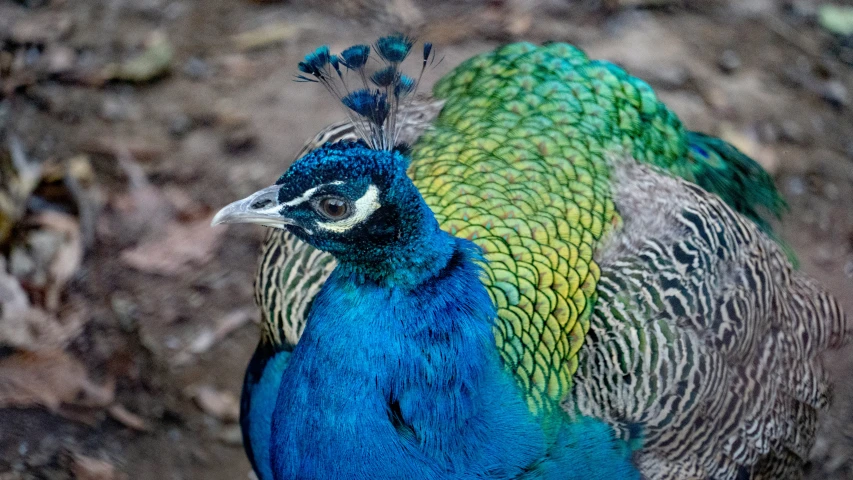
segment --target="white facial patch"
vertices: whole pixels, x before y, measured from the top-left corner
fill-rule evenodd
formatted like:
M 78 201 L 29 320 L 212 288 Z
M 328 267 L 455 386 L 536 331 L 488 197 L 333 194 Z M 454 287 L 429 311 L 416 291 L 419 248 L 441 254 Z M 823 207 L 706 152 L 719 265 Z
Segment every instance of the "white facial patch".
M 374 212 L 381 207 L 377 200 L 379 195 L 379 191 L 377 187 L 371 184 L 363 196 L 354 202 L 353 207 L 355 210 L 353 214 L 347 218 L 336 222 L 316 222 L 317 227 L 324 230 L 339 233 L 346 232 L 369 217 Z
M 329 185 L 341 185 L 345 182 L 341 181 L 336 181 L 329 183 L 320 185 L 306 190 L 303 194 L 298 197 L 286 202 L 283 202 L 277 206 L 280 208 L 283 206 L 287 207 L 291 207 L 299 205 L 311 199 L 311 198 L 316 191 Z

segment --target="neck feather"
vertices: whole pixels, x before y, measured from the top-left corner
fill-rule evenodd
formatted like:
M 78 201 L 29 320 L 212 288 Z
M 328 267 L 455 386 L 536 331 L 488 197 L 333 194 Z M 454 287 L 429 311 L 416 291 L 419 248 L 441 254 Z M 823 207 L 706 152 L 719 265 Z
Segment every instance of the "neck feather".
M 371 246 L 368 254 L 359 249 L 349 249 L 343 253 L 337 253 L 340 274 L 347 275 L 357 283 L 366 282 L 389 287 L 412 289 L 429 282 L 448 266 L 459 246 L 456 239 L 441 230 L 431 211 L 418 194 L 407 208 L 407 216 L 396 223 L 400 225 L 398 230 L 393 234 L 387 243 L 380 246 Z M 470 251 L 465 254 L 466 258 L 471 255 Z
M 504 372 L 494 346 L 492 327 L 495 312 L 474 260 L 477 254 L 472 243 L 442 233 L 450 251 L 425 256 L 425 262 L 443 258 L 429 276 L 421 272 L 407 280 L 405 288 L 399 285 L 401 277 L 394 276 L 394 284 L 370 281 L 346 266 L 336 269 L 315 301 L 304 332 L 282 380 L 281 392 L 273 419 L 273 463 L 291 478 L 307 476 L 333 478 L 377 478 L 378 472 L 388 472 L 380 478 L 424 478 L 424 473 L 457 472 L 477 475 L 513 478 L 544 452 L 543 434 L 525 405 L 514 381 Z

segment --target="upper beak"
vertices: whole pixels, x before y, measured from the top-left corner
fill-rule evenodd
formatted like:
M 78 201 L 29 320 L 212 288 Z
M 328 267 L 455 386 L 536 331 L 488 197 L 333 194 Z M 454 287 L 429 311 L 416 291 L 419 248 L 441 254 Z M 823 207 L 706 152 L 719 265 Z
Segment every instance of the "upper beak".
M 222 208 L 214 217 L 211 222 L 212 226 L 225 223 L 253 223 L 276 228 L 282 228 L 286 225 L 295 224 L 292 220 L 282 216 L 280 212 L 281 208 L 276 197 L 281 186 L 274 185 L 263 189 L 241 200 L 236 201 Z

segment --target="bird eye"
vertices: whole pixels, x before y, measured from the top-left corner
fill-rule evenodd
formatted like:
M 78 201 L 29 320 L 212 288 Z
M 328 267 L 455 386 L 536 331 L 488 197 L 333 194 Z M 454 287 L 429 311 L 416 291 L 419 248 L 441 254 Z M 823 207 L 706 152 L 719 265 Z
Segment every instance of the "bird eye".
M 325 216 L 331 220 L 341 220 L 349 216 L 350 212 L 349 204 L 343 199 L 335 197 L 324 197 L 318 203 L 320 212 Z

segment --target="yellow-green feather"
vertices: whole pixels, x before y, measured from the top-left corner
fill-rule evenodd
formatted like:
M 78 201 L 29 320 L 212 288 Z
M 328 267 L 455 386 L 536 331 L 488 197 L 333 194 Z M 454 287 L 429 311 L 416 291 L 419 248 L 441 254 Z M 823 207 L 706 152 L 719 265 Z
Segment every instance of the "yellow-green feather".
M 484 250 L 487 261 L 485 281 L 499 310 L 494 333 L 504 362 L 525 391 L 531 412 L 543 413 L 554 409 L 571 387 L 573 375 L 578 367 L 578 354 L 588 329 L 600 272 L 592 256 L 606 233 L 621 222 L 612 202 L 609 179 L 610 159 L 628 156 L 666 168 L 674 167 L 687 151 L 684 129 L 674 115 L 660 103 L 649 86 L 607 62 L 589 61 L 581 51 L 565 43 L 540 46 L 520 42 L 468 60 L 435 86 L 435 96 L 447 101 L 441 115 L 416 144 L 410 174 L 445 231 L 474 240 Z

